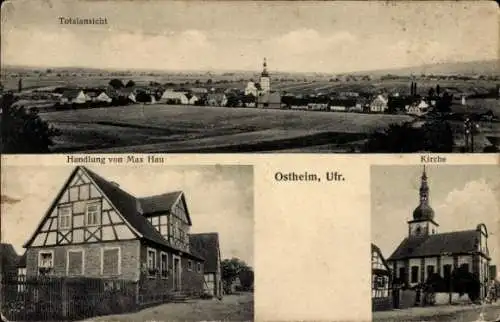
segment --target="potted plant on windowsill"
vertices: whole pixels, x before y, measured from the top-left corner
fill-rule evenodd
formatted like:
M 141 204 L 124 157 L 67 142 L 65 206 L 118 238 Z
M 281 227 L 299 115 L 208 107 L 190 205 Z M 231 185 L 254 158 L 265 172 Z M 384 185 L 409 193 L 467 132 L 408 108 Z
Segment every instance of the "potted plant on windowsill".
M 158 270 L 157 268 L 148 268 L 148 272 L 150 276 L 155 276 L 157 274 Z
M 50 267 L 39 267 L 39 271 L 40 275 L 44 276 L 49 274 L 52 270 L 52 268 Z

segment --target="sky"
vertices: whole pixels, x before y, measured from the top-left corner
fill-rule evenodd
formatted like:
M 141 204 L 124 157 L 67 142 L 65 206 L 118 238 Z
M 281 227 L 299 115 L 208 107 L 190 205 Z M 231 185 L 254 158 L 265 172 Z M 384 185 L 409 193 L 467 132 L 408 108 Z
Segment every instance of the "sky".
M 266 1 L 107 1 L 17 0 L 3 4 L 1 37 L 2 64 L 47 67 L 82 67 L 128 69 L 182 70 L 260 70 L 263 58 L 267 58 L 270 71 L 291 72 L 315 72 L 338 73 L 414 66 L 444 62 L 454 62 L 497 59 L 499 46 L 498 7 L 493 1 L 409 1 L 405 2 L 361 1 L 314 2 Z M 58 17 L 107 18 L 108 25 L 60 25 Z
M 429 197 L 430 205 L 435 210 L 435 221 L 440 225 L 437 232 L 447 232 L 474 229 L 481 223 L 485 224 L 489 234 L 488 245 L 492 263 L 500 270 L 500 167 L 493 165 L 444 165 L 440 166 L 426 166 L 430 191 Z M 419 197 L 420 177 L 422 173 L 422 166 L 371 166 L 371 189 L 372 211 L 371 215 L 372 237 L 372 242 L 379 246 L 383 254 L 387 258 L 392 254 L 399 244 L 408 235 L 408 228 L 407 221 L 412 219 L 413 210 L 419 205 Z
M 88 168 L 110 181 L 116 181 L 122 189 L 137 197 L 159 194 L 179 190 L 184 191 L 193 224 L 191 228 L 192 233 L 219 232 L 221 252 L 223 258 L 237 257 L 253 267 L 253 229 L 254 225 L 253 208 L 253 166 L 219 166 L 147 167 L 149 166 L 133 167 L 105 166 Z M 8 166 L 2 173 L 2 218 L 2 242 L 12 243 L 19 255 L 24 252 L 22 246 L 32 234 L 53 200 L 71 173 L 74 167 L 62 166 L 47 166 L 41 172 L 38 166 Z

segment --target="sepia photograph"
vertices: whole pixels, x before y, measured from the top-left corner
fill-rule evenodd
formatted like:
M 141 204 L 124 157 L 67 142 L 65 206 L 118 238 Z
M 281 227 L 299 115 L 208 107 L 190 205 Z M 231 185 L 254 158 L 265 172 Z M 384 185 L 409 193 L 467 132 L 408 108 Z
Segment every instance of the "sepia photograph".
M 143 2 L 38 0 L 6 1 L 2 6 L 0 96 L 2 133 L 1 152 L 6 153 L 273 153 L 490 153 L 499 151 L 500 123 L 500 86 L 498 6 L 494 1 L 320 1 L 151 1 Z
M 214 320 L 253 321 L 254 264 L 253 249 L 253 165 L 192 166 L 88 167 L 10 165 L 2 168 L 0 298 L 2 321 L 106 321 L 207 321 Z
M 500 315 L 500 238 L 499 200 L 500 170 L 496 165 L 460 165 L 424 166 L 385 165 L 371 167 L 371 209 L 372 321 L 500 321 Z

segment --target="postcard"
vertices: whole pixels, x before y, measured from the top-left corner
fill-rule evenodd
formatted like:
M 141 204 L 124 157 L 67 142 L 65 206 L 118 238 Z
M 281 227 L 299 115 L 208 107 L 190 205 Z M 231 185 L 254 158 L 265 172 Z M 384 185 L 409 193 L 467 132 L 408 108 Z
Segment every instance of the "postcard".
M 439 153 L 498 153 L 500 97 L 498 6 L 493 1 L 410 1 L 404 2 L 360 1 L 147 1 L 19 1 L 6 1 L 2 7 L 2 121 L 6 128 L 2 149 L 4 153 L 254 153 L 274 152 L 289 153 L 408 153 L 425 151 Z M 23 117 L 37 119 L 20 134 L 19 127 Z
M 0 307 L 1 321 L 264 321 L 469 321 L 500 321 L 500 198 L 499 137 L 500 85 L 498 7 L 493 1 L 161 1 L 108 1 L 18 0 L 2 3 L 1 28 Z

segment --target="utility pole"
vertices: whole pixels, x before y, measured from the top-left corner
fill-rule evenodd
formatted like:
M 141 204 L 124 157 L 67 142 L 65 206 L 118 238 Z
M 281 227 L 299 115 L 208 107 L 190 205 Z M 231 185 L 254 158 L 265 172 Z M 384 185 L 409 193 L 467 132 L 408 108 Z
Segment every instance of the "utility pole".
M 473 153 L 475 149 L 474 144 L 474 138 L 475 134 L 477 134 L 479 128 L 479 124 L 467 117 L 464 122 L 465 138 L 465 152 L 471 152 Z

